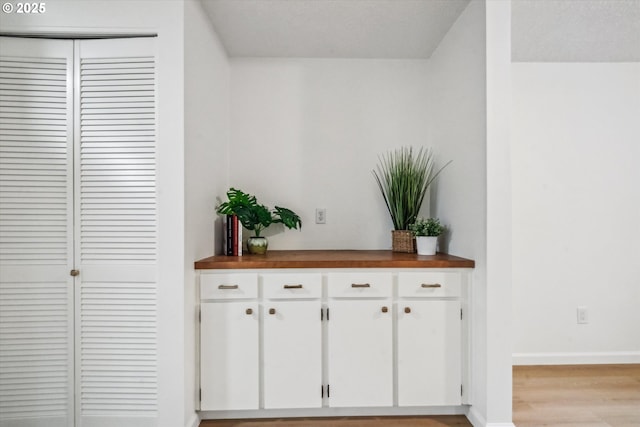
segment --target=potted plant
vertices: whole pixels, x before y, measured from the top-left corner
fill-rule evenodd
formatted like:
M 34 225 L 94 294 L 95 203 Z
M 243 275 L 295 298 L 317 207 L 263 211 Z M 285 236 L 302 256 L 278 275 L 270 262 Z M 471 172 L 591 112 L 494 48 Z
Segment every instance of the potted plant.
M 249 253 L 256 254 L 265 254 L 269 243 L 265 237 L 260 235 L 263 230 L 272 224 L 281 223 L 286 227 L 290 229 L 300 229 L 302 225 L 300 217 L 294 212 L 287 208 L 277 206 L 272 210 L 258 203 L 256 197 L 234 188 L 230 188 L 227 193 L 228 201 L 221 204 L 217 209 L 217 214 L 228 215 L 236 215 L 244 228 L 254 232 L 254 235 L 248 238 L 247 243 L 247 249 Z
M 414 237 L 408 228 L 409 224 L 414 223 L 417 217 L 428 188 L 445 167 L 449 165 L 450 161 L 440 168 L 437 172 L 433 173 L 434 163 L 434 156 L 431 148 L 422 147 L 415 153 L 412 147 L 402 147 L 379 157 L 379 164 L 373 173 L 391 217 L 394 228 L 392 232 L 392 242 L 393 251 L 400 252 L 415 252 Z
M 439 218 L 429 218 L 427 219 L 419 218 L 412 224 L 408 226 L 410 230 L 416 238 L 417 252 L 420 255 L 434 255 L 436 252 L 437 240 L 439 235 L 441 235 L 444 230 L 444 226 L 440 224 Z

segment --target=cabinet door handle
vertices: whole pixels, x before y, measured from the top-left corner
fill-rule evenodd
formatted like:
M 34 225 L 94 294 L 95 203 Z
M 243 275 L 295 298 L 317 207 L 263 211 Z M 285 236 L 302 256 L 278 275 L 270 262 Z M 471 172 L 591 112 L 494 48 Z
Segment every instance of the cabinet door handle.
M 252 308 L 247 308 L 246 310 L 246 314 L 248 315 L 252 315 L 253 313 L 253 312 Z
M 76 269 L 72 269 L 70 272 L 70 275 L 74 277 L 79 276 L 80 272 L 80 271 Z
M 351 287 L 354 288 L 370 288 L 370 284 L 368 283 L 352 283 Z
M 276 309 L 272 308 L 269 309 L 269 314 L 272 315 L 274 315 L 276 313 Z
M 409 313 L 411 313 L 411 308 L 409 307 L 405 307 L 404 310 L 404 312 L 408 314 Z
M 442 285 L 438 283 L 430 284 L 424 283 L 420 286 L 423 288 L 441 288 L 442 286 Z
M 303 285 L 301 284 L 285 284 L 284 287 L 284 289 L 302 289 L 303 287 Z
M 388 311 L 388 307 L 384 306 L 381 308 L 381 310 L 383 313 L 387 313 Z
M 225 290 L 229 290 L 238 289 L 239 286 L 236 284 L 234 285 L 222 284 L 218 286 L 218 289 Z

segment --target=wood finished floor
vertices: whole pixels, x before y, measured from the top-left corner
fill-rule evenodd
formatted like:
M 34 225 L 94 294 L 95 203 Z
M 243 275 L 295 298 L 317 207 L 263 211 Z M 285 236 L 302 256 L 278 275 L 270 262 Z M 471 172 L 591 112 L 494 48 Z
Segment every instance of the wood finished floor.
M 640 365 L 581 365 L 579 366 L 518 366 L 513 368 L 513 422 L 518 427 L 640 427 Z M 290 419 L 201 421 L 200 427 L 378 427 L 387 426 L 410 427 L 447 427 L 472 426 L 464 416 L 432 416 L 430 417 L 359 417 Z
M 599 427 L 640 427 L 640 365 L 580 365 L 578 366 L 522 366 L 514 367 L 513 385 L 513 419 L 517 427 L 562 426 Z
M 388 427 L 392 426 L 405 427 L 441 427 L 454 426 L 458 427 L 462 426 L 467 427 L 472 426 L 465 416 L 435 416 L 431 417 L 351 417 L 329 418 L 307 418 L 285 419 L 253 420 L 225 420 L 215 421 L 209 420 L 201 422 L 200 427 L 311 427 Z

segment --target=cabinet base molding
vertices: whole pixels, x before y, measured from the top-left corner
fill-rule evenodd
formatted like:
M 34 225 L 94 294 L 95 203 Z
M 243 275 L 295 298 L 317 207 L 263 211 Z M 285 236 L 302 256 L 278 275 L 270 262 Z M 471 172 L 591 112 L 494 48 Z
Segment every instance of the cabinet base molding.
M 459 406 L 407 407 L 389 407 L 385 408 L 373 407 L 349 408 L 332 408 L 326 407 L 320 408 L 298 409 L 271 409 L 249 410 L 227 411 L 200 411 L 200 417 L 202 420 L 213 419 L 247 419 L 272 418 L 326 417 L 357 416 L 393 416 L 466 415 L 469 411 L 470 405 L 461 405 Z

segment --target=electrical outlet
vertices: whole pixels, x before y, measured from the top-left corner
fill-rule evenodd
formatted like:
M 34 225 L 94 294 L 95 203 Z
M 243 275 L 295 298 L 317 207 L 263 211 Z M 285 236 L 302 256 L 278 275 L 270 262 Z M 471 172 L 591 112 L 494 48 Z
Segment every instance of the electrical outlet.
M 577 308 L 577 323 L 580 324 L 588 324 L 588 310 L 586 306 L 580 306 L 578 307 Z
M 316 224 L 325 224 L 326 222 L 326 209 L 324 208 L 316 208 L 316 212 L 315 210 L 316 216 Z

